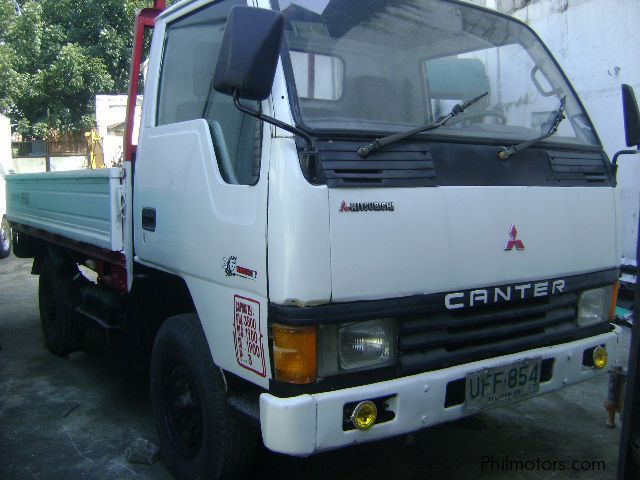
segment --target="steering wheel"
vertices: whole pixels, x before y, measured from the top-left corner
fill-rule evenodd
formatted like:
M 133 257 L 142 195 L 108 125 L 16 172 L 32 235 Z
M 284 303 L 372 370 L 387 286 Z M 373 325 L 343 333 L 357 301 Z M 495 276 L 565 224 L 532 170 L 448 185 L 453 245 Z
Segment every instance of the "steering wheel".
M 501 125 L 505 125 L 507 122 L 507 117 L 501 112 L 497 110 L 488 109 L 475 112 L 462 113 L 450 119 L 447 123 L 447 125 L 451 125 L 462 122 L 470 122 L 477 119 L 482 119 L 486 117 L 492 117 L 497 118 Z

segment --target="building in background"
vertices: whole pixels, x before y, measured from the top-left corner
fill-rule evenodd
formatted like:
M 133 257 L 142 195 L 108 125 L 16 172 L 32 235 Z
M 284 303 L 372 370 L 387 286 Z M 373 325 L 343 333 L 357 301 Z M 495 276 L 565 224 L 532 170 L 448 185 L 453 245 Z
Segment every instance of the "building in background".
M 610 159 L 616 151 L 625 147 L 621 93 L 621 84 L 630 84 L 640 98 L 640 59 L 637 49 L 640 44 L 640 2 L 636 0 L 467 0 L 472 3 L 495 9 L 519 19 L 530 25 L 542 39 L 559 62 L 583 101 Z M 622 156 L 618 176 L 618 186 L 621 203 L 622 244 L 623 264 L 636 265 L 636 251 L 640 186 L 640 156 Z
M 127 95 L 96 95 L 96 115 L 97 129 L 101 139 L 104 158 L 104 163 L 106 167 L 120 165 L 122 161 L 123 151 L 123 139 L 126 115 Z M 137 140 L 141 114 L 142 96 L 139 96 L 137 100 L 134 124 L 133 142 L 137 145 Z

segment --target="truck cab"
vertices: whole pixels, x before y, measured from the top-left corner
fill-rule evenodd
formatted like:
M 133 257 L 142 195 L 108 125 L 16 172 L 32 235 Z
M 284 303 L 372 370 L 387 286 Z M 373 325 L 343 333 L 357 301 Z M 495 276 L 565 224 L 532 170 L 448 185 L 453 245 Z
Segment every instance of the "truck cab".
M 70 298 L 63 316 L 75 333 L 83 321 L 103 326 L 111 342 L 151 356 L 151 395 L 164 455 L 172 471 L 181 479 L 205 472 L 213 478 L 236 478 L 252 452 L 258 425 L 264 444 L 273 451 L 301 456 L 398 435 L 548 392 L 591 378 L 617 360 L 618 330 L 610 323 L 616 297 L 620 258 L 614 173 L 580 98 L 543 43 L 528 26 L 509 17 L 465 3 L 446 0 L 349 1 L 263 0 L 185 0 L 167 9 L 149 9 L 140 16 L 154 26 L 137 147 L 129 145 L 128 165 L 111 174 L 105 193 L 115 207 L 104 217 L 117 241 L 101 244 L 98 254 L 85 230 L 68 231 L 66 244 L 63 226 L 50 237 L 52 219 L 38 223 L 20 193 L 35 178 L 12 179 L 16 207 L 9 219 L 18 233 L 17 254 L 35 257 L 34 271 L 76 272 L 78 263 L 99 271 L 97 283 L 68 281 Z

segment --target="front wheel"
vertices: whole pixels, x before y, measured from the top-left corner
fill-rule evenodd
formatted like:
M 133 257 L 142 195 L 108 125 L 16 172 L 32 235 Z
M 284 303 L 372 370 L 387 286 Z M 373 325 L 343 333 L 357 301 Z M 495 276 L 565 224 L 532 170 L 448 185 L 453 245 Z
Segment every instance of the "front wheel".
M 166 463 L 175 476 L 180 479 L 241 479 L 251 466 L 257 440 L 257 432 L 249 425 L 245 425 L 227 405 L 227 394 L 222 372 L 213 362 L 207 341 L 197 316 L 193 314 L 184 314 L 166 319 L 155 338 L 151 361 L 151 398 L 155 422 L 160 436 L 161 452 Z
M 10 255 L 11 251 L 11 230 L 10 225 L 6 218 L 2 218 L 0 225 L 0 259 L 6 258 Z

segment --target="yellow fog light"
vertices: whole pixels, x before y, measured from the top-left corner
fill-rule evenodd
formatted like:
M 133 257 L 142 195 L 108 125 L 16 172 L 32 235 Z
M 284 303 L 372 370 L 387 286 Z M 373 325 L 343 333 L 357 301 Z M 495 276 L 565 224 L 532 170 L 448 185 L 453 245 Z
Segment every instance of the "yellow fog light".
M 376 405 L 372 402 L 367 400 L 359 403 L 355 408 L 351 416 L 351 422 L 357 429 L 364 430 L 370 429 L 374 424 L 377 418 L 377 410 Z
M 600 369 L 604 368 L 607 364 L 608 360 L 608 354 L 605 348 L 599 346 L 594 349 L 593 354 L 593 363 L 596 369 Z

